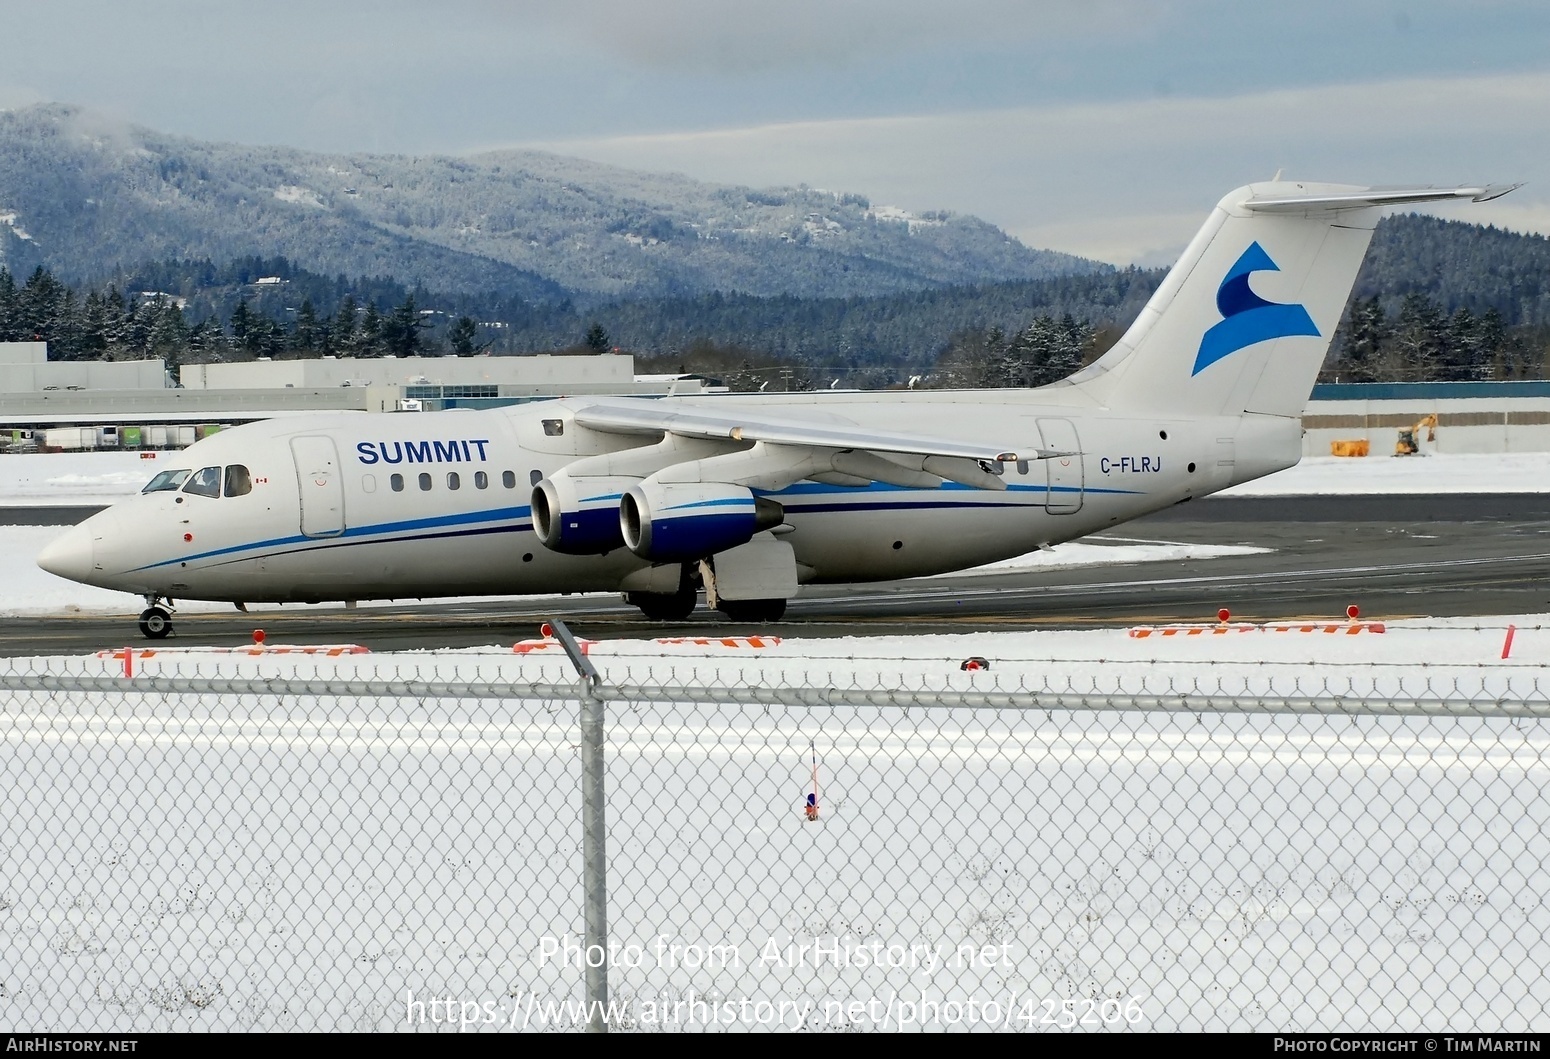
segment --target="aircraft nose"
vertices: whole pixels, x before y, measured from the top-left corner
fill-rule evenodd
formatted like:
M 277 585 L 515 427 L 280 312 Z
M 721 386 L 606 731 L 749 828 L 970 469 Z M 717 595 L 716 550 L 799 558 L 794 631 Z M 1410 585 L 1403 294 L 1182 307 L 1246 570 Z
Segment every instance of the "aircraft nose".
M 82 583 L 92 574 L 94 562 L 93 541 L 91 532 L 83 526 L 76 526 L 69 529 L 45 547 L 36 560 L 38 566 L 49 573 Z

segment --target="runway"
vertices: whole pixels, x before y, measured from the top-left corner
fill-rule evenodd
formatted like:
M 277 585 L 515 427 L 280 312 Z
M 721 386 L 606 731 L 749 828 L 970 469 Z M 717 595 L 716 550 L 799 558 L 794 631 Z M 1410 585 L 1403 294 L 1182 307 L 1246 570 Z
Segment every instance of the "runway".
M 806 586 L 781 622 L 762 626 L 735 625 L 703 607 L 685 623 L 649 622 L 615 595 L 321 611 L 301 605 L 249 614 L 179 614 L 174 635 L 185 642 L 220 645 L 249 643 L 253 628 L 262 627 L 272 643 L 356 642 L 378 651 L 503 644 L 535 636 L 543 619 L 561 617 L 581 636 L 597 639 L 760 631 L 793 638 L 1088 627 L 1212 619 L 1221 606 L 1248 620 L 1340 616 L 1351 602 L 1373 618 L 1517 614 L 1550 611 L 1550 494 L 1216 498 L 1181 505 L 1088 540 L 1245 544 L 1273 549 L 1267 554 L 1193 561 L 1079 567 L 1024 573 L 970 574 L 853 586 Z M 141 639 L 131 616 L 83 615 L 7 620 L 0 632 L 0 656 L 83 653 Z M 28 508 L 0 512 L 0 523 L 20 512 L 69 524 L 91 510 Z M 139 606 L 126 596 L 126 611 Z

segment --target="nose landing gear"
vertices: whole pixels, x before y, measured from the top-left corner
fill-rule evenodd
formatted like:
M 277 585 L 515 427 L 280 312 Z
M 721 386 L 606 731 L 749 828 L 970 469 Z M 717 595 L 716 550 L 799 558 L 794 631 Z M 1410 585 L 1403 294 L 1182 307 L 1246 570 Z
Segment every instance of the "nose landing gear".
M 159 606 L 158 602 L 162 597 L 148 594 L 145 598 L 148 607 L 140 614 L 138 622 L 141 634 L 150 639 L 161 639 L 167 637 L 172 631 L 172 600 L 166 599 L 166 607 Z

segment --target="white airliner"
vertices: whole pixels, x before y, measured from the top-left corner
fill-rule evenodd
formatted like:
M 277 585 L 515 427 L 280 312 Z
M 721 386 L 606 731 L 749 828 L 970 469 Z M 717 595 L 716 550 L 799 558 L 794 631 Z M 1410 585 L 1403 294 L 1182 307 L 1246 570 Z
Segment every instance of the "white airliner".
M 1295 465 L 1301 456 L 1301 414 L 1383 207 L 1447 199 L 1489 200 L 1512 187 L 1371 188 L 1278 181 L 1245 186 L 1223 198 L 1125 336 L 1099 360 L 1061 383 L 1030 390 L 843 392 L 666 398 L 570 398 L 496 410 L 275 419 L 222 432 L 183 451 L 142 492 L 67 531 L 37 558 L 40 566 L 67 579 L 144 596 L 140 627 L 148 638 L 168 635 L 174 598 L 264 603 L 426 598 L 455 595 L 617 591 L 653 619 L 686 619 L 703 588 L 707 603 L 733 620 L 777 620 L 800 585 L 896 579 L 961 569 L 1024 554 Z

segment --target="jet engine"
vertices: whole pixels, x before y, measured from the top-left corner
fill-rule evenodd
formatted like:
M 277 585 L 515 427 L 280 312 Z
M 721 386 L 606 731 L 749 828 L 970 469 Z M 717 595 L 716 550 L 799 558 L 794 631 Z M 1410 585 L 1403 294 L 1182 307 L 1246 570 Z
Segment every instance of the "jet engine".
M 747 543 L 756 533 L 782 524 L 785 510 L 777 502 L 755 495 L 746 487 L 717 483 L 663 483 L 646 480 L 626 489 L 618 507 L 618 526 L 626 546 L 639 557 L 656 562 L 693 561 Z
M 573 477 L 562 471 L 540 481 L 534 488 L 531 503 L 534 529 L 541 542 L 550 550 L 573 555 L 593 555 L 606 553 L 623 545 L 620 529 L 620 502 L 623 492 L 641 480 L 633 477 Z

